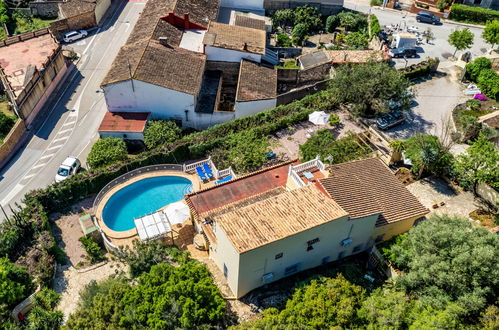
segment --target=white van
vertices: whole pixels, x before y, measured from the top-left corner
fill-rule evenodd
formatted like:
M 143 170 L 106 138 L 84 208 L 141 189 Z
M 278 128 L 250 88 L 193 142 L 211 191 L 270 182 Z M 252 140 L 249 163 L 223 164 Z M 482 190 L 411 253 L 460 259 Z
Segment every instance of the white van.
M 68 156 L 60 166 L 55 177 L 55 181 L 58 182 L 62 181 L 73 175 L 77 173 L 81 166 L 81 164 L 79 160 L 75 157 L 70 156 L 69 158 Z

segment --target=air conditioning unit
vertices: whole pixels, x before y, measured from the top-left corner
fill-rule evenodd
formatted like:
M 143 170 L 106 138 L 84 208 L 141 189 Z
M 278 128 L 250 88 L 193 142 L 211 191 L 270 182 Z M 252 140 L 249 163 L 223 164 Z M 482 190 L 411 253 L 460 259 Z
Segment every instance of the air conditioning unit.
M 262 276 L 262 282 L 264 283 L 268 283 L 272 281 L 273 279 L 273 273 L 271 272 L 272 273 L 267 273 Z
M 352 239 L 351 238 L 347 238 L 341 241 L 341 246 L 345 247 L 352 243 Z

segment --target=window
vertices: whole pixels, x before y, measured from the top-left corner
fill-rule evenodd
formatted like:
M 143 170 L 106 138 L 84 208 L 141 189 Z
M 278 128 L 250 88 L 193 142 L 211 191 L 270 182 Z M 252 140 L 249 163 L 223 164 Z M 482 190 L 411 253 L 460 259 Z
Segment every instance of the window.
M 228 270 L 226 265 L 224 262 L 223 269 L 224 277 L 227 278 L 228 276 Z
M 351 244 L 352 243 L 352 239 L 351 238 L 347 238 L 341 241 L 341 246 L 344 246 L 345 247 Z
M 330 259 L 330 257 L 328 256 L 324 257 L 322 259 L 322 265 L 324 265 L 328 263 Z
M 319 242 L 320 241 L 319 238 L 317 238 L 307 241 L 307 249 L 305 250 L 310 251 L 314 249 L 314 244 Z
M 282 252 L 275 255 L 275 260 L 279 259 L 283 257 L 283 253 Z
M 309 245 L 306 250 L 309 251 L 313 250 L 314 249 L 313 245 Z
M 285 269 L 284 275 L 287 276 L 297 272 L 298 270 L 299 264 L 295 264 L 286 268 Z
M 185 121 L 188 122 L 189 121 L 188 117 L 188 113 L 189 111 L 188 110 L 184 110 L 185 114 Z
M 343 251 L 338 254 L 338 259 L 343 259 L 345 256 L 345 251 Z
M 353 250 L 354 253 L 357 252 L 361 251 L 363 246 L 364 245 L 360 244 L 356 246 L 355 246 Z

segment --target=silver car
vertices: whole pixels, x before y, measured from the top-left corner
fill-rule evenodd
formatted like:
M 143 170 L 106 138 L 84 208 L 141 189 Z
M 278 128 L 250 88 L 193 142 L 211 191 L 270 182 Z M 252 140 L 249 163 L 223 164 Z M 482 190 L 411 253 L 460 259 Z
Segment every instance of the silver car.
M 84 30 L 77 30 L 79 31 L 74 31 L 66 32 L 63 36 L 63 41 L 67 43 L 70 43 L 85 37 L 88 35 L 88 32 Z

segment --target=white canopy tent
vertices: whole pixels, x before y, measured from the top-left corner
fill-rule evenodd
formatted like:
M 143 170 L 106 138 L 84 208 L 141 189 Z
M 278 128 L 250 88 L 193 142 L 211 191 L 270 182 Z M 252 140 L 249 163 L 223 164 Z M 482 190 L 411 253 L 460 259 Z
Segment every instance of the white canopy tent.
M 323 111 L 315 111 L 309 115 L 309 121 L 316 125 L 325 125 L 327 124 L 330 117 L 331 116 Z
M 190 209 L 184 202 L 180 201 L 171 204 L 166 207 L 163 212 L 165 213 L 171 225 L 178 224 L 182 224 L 186 219 L 190 217 Z
M 164 213 L 160 211 L 134 220 L 139 236 L 142 241 L 146 241 L 154 239 L 159 237 L 164 234 L 172 231 L 171 227 L 168 221 L 167 217 Z

